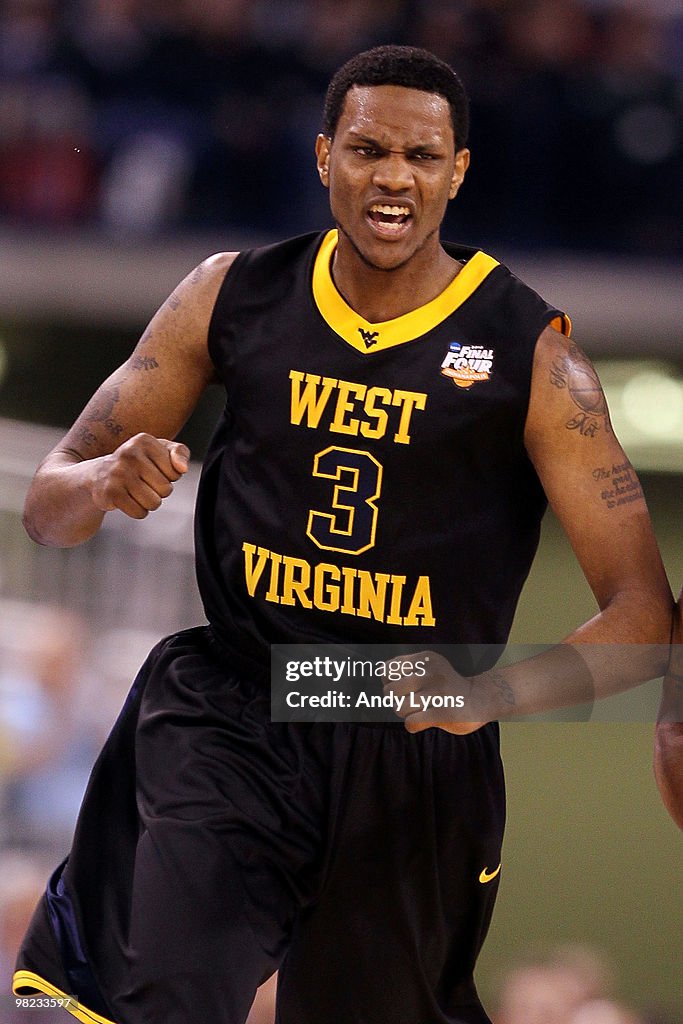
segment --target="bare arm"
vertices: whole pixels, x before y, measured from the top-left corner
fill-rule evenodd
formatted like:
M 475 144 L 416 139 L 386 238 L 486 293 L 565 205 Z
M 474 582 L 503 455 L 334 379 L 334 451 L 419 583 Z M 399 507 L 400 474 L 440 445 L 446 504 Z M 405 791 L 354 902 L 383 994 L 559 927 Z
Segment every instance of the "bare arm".
M 566 532 L 598 604 L 599 613 L 568 636 L 565 643 L 667 644 L 670 630 L 672 598 L 638 478 L 612 430 L 605 398 L 594 368 L 580 348 L 550 327 L 539 338 L 534 365 L 531 399 L 525 436 L 526 444 L 551 505 Z
M 654 762 L 655 777 L 663 801 L 673 820 L 683 829 L 683 589 L 680 595 L 672 635 L 673 642 L 669 670 L 664 678 L 662 697 L 655 733 Z
M 205 261 L 183 280 L 154 316 L 129 359 L 100 386 L 61 443 L 42 462 L 28 491 L 24 511 L 24 525 L 32 538 L 42 544 L 69 547 L 88 539 L 98 530 L 106 511 L 116 508 L 139 520 L 158 507 L 173 489 L 173 484 L 186 470 L 189 453 L 185 447 L 172 441 L 187 419 L 207 385 L 214 379 L 214 369 L 207 348 L 207 329 L 219 288 L 236 254 L 220 254 Z
M 598 605 L 598 613 L 564 639 L 564 645 L 579 645 L 572 660 L 571 652 L 563 651 L 566 665 L 586 663 L 585 677 L 572 693 L 569 676 L 552 691 L 559 707 L 566 693 L 566 703 L 578 702 L 581 689 L 584 699 L 602 698 L 663 673 L 671 625 L 672 597 L 638 478 L 612 430 L 604 394 L 593 366 L 578 346 L 549 327 L 539 339 L 534 364 L 531 398 L 525 435 L 526 445 L 548 498 L 571 543 Z M 549 708 L 546 680 L 535 697 L 530 689 L 529 697 L 539 705 L 535 710 Z
M 590 701 L 628 688 L 663 673 L 668 645 L 673 601 L 637 476 L 613 433 L 602 389 L 590 362 L 576 345 L 551 328 L 544 330 L 537 344 L 524 442 L 551 504 L 566 532 L 598 604 L 598 613 L 571 633 L 560 645 L 545 653 L 500 671 L 494 670 L 473 679 L 467 704 L 479 712 L 472 727 L 494 718 L 526 715 Z M 428 678 L 420 689 L 443 693 L 459 688 L 442 660 L 436 659 L 438 679 Z M 420 712 L 406 719 L 412 732 L 436 723 L 433 712 Z M 468 732 L 464 724 L 450 728 L 455 732 Z

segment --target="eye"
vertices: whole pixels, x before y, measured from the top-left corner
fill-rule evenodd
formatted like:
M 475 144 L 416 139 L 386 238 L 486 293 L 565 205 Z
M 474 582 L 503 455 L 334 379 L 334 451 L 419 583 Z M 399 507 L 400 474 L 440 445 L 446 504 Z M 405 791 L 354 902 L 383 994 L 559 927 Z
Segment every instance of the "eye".
M 419 151 L 413 154 L 414 159 L 421 161 L 432 161 L 438 159 L 436 154 L 424 151 Z
M 353 152 L 361 156 L 368 157 L 373 157 L 378 155 L 378 151 L 374 147 L 366 145 L 352 146 Z

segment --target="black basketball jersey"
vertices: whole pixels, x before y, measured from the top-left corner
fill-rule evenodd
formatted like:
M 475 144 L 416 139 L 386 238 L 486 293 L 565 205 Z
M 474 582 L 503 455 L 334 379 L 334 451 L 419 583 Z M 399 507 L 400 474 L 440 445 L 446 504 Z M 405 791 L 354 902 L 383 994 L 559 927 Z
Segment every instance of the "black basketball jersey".
M 219 293 L 209 331 L 209 351 L 226 390 L 226 407 L 208 451 L 200 485 L 196 521 L 197 572 L 208 620 L 222 641 L 241 658 L 266 665 L 271 643 L 320 642 L 336 643 L 499 644 L 506 641 L 519 594 L 536 550 L 546 500 L 523 443 L 535 341 L 552 320 L 568 331 L 568 319 L 484 252 L 448 244 L 446 250 L 464 265 L 452 282 L 434 301 L 386 323 L 370 324 L 349 307 L 334 285 L 330 268 L 338 233 L 329 231 L 242 253 L 237 257 Z

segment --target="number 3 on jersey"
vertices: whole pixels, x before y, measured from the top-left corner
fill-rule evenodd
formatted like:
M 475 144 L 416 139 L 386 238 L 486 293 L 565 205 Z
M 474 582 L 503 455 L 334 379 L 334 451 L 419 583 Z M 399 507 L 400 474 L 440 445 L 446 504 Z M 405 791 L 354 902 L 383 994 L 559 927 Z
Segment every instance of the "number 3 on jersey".
M 306 533 L 320 549 L 356 554 L 362 553 L 374 545 L 378 511 L 375 501 L 380 497 L 382 481 L 382 465 L 368 452 L 332 446 L 316 454 L 313 465 L 313 476 L 325 478 L 335 482 L 329 507 L 332 511 L 310 511 Z

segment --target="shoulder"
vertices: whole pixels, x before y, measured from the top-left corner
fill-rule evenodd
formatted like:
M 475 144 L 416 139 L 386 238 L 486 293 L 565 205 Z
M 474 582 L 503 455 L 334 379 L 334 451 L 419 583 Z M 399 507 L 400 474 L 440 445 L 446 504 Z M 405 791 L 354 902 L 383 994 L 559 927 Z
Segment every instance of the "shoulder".
M 278 300 L 292 293 L 297 281 L 301 283 L 310 277 L 315 258 L 326 233 L 314 232 L 269 244 L 243 250 L 239 253 L 222 253 L 210 258 L 208 270 L 212 278 L 221 277 L 224 286 L 218 288 L 216 310 L 219 315 L 232 315 L 241 310 L 248 311 L 255 307 L 261 308 L 268 299 Z M 216 261 L 215 268 L 211 261 Z
M 571 330 L 571 321 L 566 312 L 549 302 L 532 287 L 515 274 L 513 270 L 495 256 L 477 248 L 446 242 L 443 247 L 451 257 L 464 264 L 465 276 L 475 284 L 472 307 L 473 314 L 481 315 L 483 310 L 493 327 L 510 338 L 520 339 L 533 346 L 544 329 L 550 324 L 567 336 Z
M 135 358 L 142 352 L 149 366 L 150 359 L 158 366 L 161 358 L 196 360 L 209 366 L 207 347 L 207 333 L 216 302 L 224 282 L 239 257 L 239 252 L 220 252 L 207 257 L 185 276 L 161 305 L 150 321 L 136 348 Z
M 194 268 L 192 272 L 185 278 L 182 284 L 187 282 L 188 290 L 194 289 L 197 293 L 209 292 L 220 287 L 228 273 L 241 256 L 239 251 L 225 251 L 210 255 Z
M 531 285 L 522 279 L 504 263 L 498 263 L 491 275 L 497 289 L 500 302 L 510 310 L 515 310 L 518 316 L 535 327 L 538 336 L 545 334 L 546 340 L 568 338 L 572 330 L 572 320 L 566 311 L 541 294 Z
M 240 252 L 236 251 L 225 251 L 213 254 L 208 257 L 199 264 L 199 267 L 204 268 L 207 274 L 219 276 L 224 276 L 232 266 L 236 259 L 240 256 Z
M 544 425 L 554 418 L 564 421 L 570 415 L 569 421 L 564 425 L 571 430 L 577 430 L 581 436 L 594 436 L 600 430 L 611 431 L 607 406 L 599 376 L 590 359 L 574 340 L 549 324 L 542 331 L 536 343 L 533 366 L 529 428 L 535 423 L 534 412 L 542 409 Z
M 325 236 L 325 232 L 311 232 L 302 235 L 247 249 L 238 254 L 218 254 L 223 256 L 234 255 L 234 269 L 231 279 L 246 271 L 253 274 L 264 273 L 271 274 L 279 270 L 286 270 L 301 262 L 305 263 L 315 256 Z
M 536 343 L 534 364 L 535 374 L 545 370 L 548 381 L 556 390 L 590 388 L 600 387 L 597 373 L 589 357 L 569 334 L 568 328 L 563 330 L 563 321 L 559 318 L 544 327 L 540 334 Z
M 224 282 L 241 255 L 237 252 L 219 252 L 208 257 L 196 266 L 177 286 L 158 311 L 155 318 L 174 323 L 180 326 L 186 326 L 192 323 L 208 322 L 218 295 Z

